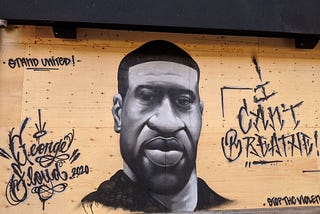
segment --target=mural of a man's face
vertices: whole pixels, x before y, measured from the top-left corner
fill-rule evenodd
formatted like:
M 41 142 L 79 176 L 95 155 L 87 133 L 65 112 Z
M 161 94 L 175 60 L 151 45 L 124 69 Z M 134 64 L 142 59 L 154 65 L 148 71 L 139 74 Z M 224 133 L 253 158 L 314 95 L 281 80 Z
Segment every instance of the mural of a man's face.
M 114 103 L 120 106 L 118 111 L 114 111 L 115 121 L 118 121 L 120 136 L 120 148 L 123 159 L 133 172 L 141 184 L 145 184 L 147 188 L 156 193 L 163 194 L 171 194 L 179 191 L 185 186 L 189 179 L 191 173 L 195 168 L 198 139 L 200 134 L 202 121 L 202 106 L 199 95 L 198 88 L 198 78 L 196 70 L 186 65 L 173 62 L 161 61 L 152 61 L 135 65 L 129 68 L 128 75 L 128 89 L 124 100 L 119 94 L 114 97 Z

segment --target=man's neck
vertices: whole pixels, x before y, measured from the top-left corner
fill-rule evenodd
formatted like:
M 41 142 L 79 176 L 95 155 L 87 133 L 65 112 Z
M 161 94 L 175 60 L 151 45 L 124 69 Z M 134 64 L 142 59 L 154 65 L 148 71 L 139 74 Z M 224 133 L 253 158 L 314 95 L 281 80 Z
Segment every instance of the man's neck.
M 124 172 L 132 181 L 137 182 L 137 180 L 136 176 L 127 164 L 124 162 L 123 169 Z
M 162 194 L 158 194 L 151 192 L 149 192 L 152 197 L 160 203 L 167 207 L 170 211 L 174 212 L 183 211 L 194 211 L 197 205 L 198 195 L 198 189 L 196 171 L 194 168 L 189 179 L 187 183 L 183 189 L 179 192 L 175 194 L 168 195 Z M 132 171 L 127 164 L 124 164 L 124 171 L 127 176 L 132 180 L 136 182 L 137 182 L 135 174 Z

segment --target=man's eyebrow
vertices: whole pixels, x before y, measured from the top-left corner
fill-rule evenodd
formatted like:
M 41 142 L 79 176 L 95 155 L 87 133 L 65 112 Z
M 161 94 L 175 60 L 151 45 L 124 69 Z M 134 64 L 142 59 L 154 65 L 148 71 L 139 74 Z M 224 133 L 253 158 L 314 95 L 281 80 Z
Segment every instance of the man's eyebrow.
M 151 85 L 139 85 L 134 91 L 135 96 L 139 95 L 139 94 L 145 90 L 149 90 L 148 91 L 153 93 L 158 94 L 162 93 L 164 90 L 159 87 Z
M 149 85 L 140 85 L 134 90 L 137 91 L 144 89 L 157 90 L 159 90 L 160 87 Z
M 177 86 L 178 85 L 167 87 L 163 87 L 160 85 L 140 85 L 133 91 L 135 91 L 135 95 L 136 94 L 145 89 L 146 89 L 150 90 L 156 93 L 167 93 L 171 96 L 177 96 L 182 94 L 186 94 L 190 95 L 192 99 L 196 100 L 197 96 L 195 92 L 189 89 L 187 89 Z
M 167 87 L 169 86 L 164 87 L 160 85 L 155 84 L 153 85 L 140 85 L 134 90 L 137 91 L 144 89 L 148 89 L 156 91 L 168 91 L 168 93 L 173 94 L 189 94 L 193 96 L 195 96 L 195 94 L 192 90 L 180 87 L 177 85 L 171 86 Z
M 196 94 L 191 90 L 187 89 L 175 88 L 176 89 L 171 89 L 170 88 L 169 93 L 173 95 L 186 94 L 190 95 L 193 99 L 196 99 Z

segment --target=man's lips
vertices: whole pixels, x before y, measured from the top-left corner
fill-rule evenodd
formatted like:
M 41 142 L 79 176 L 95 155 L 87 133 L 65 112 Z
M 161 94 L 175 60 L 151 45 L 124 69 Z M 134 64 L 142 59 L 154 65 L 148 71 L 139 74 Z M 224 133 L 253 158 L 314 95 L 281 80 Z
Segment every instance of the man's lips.
M 176 165 L 182 158 L 183 156 L 183 151 L 184 149 L 182 145 L 173 137 L 168 138 L 162 137 L 155 137 L 148 141 L 144 144 L 143 149 L 148 159 L 153 163 L 161 167 L 168 167 Z
M 173 137 L 167 138 L 159 136 L 151 139 L 144 144 L 144 149 L 158 150 L 165 151 L 170 151 L 174 150 L 179 151 L 183 151 L 183 146 Z

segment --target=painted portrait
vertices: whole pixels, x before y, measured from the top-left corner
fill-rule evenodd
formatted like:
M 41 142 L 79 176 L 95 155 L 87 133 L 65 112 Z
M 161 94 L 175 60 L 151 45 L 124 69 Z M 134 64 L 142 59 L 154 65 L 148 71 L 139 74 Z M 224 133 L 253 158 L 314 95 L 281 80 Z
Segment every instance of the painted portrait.
M 113 105 L 112 112 L 114 120 L 114 131 L 120 134 L 120 149 L 123 160 L 123 169 L 119 170 L 109 179 L 100 184 L 97 190 L 85 196 L 82 200 L 82 204 L 90 207 L 94 202 L 108 207 L 119 208 L 132 211 L 159 212 L 191 211 L 208 209 L 226 203 L 230 201 L 217 193 L 208 186 L 205 181 L 197 177 L 196 165 L 197 151 L 202 124 L 202 115 L 204 106 L 199 93 L 199 82 L 200 70 L 197 64 L 189 54 L 171 42 L 160 40 L 154 40 L 146 43 L 126 55 L 120 63 L 118 71 L 118 92 L 113 98 Z

